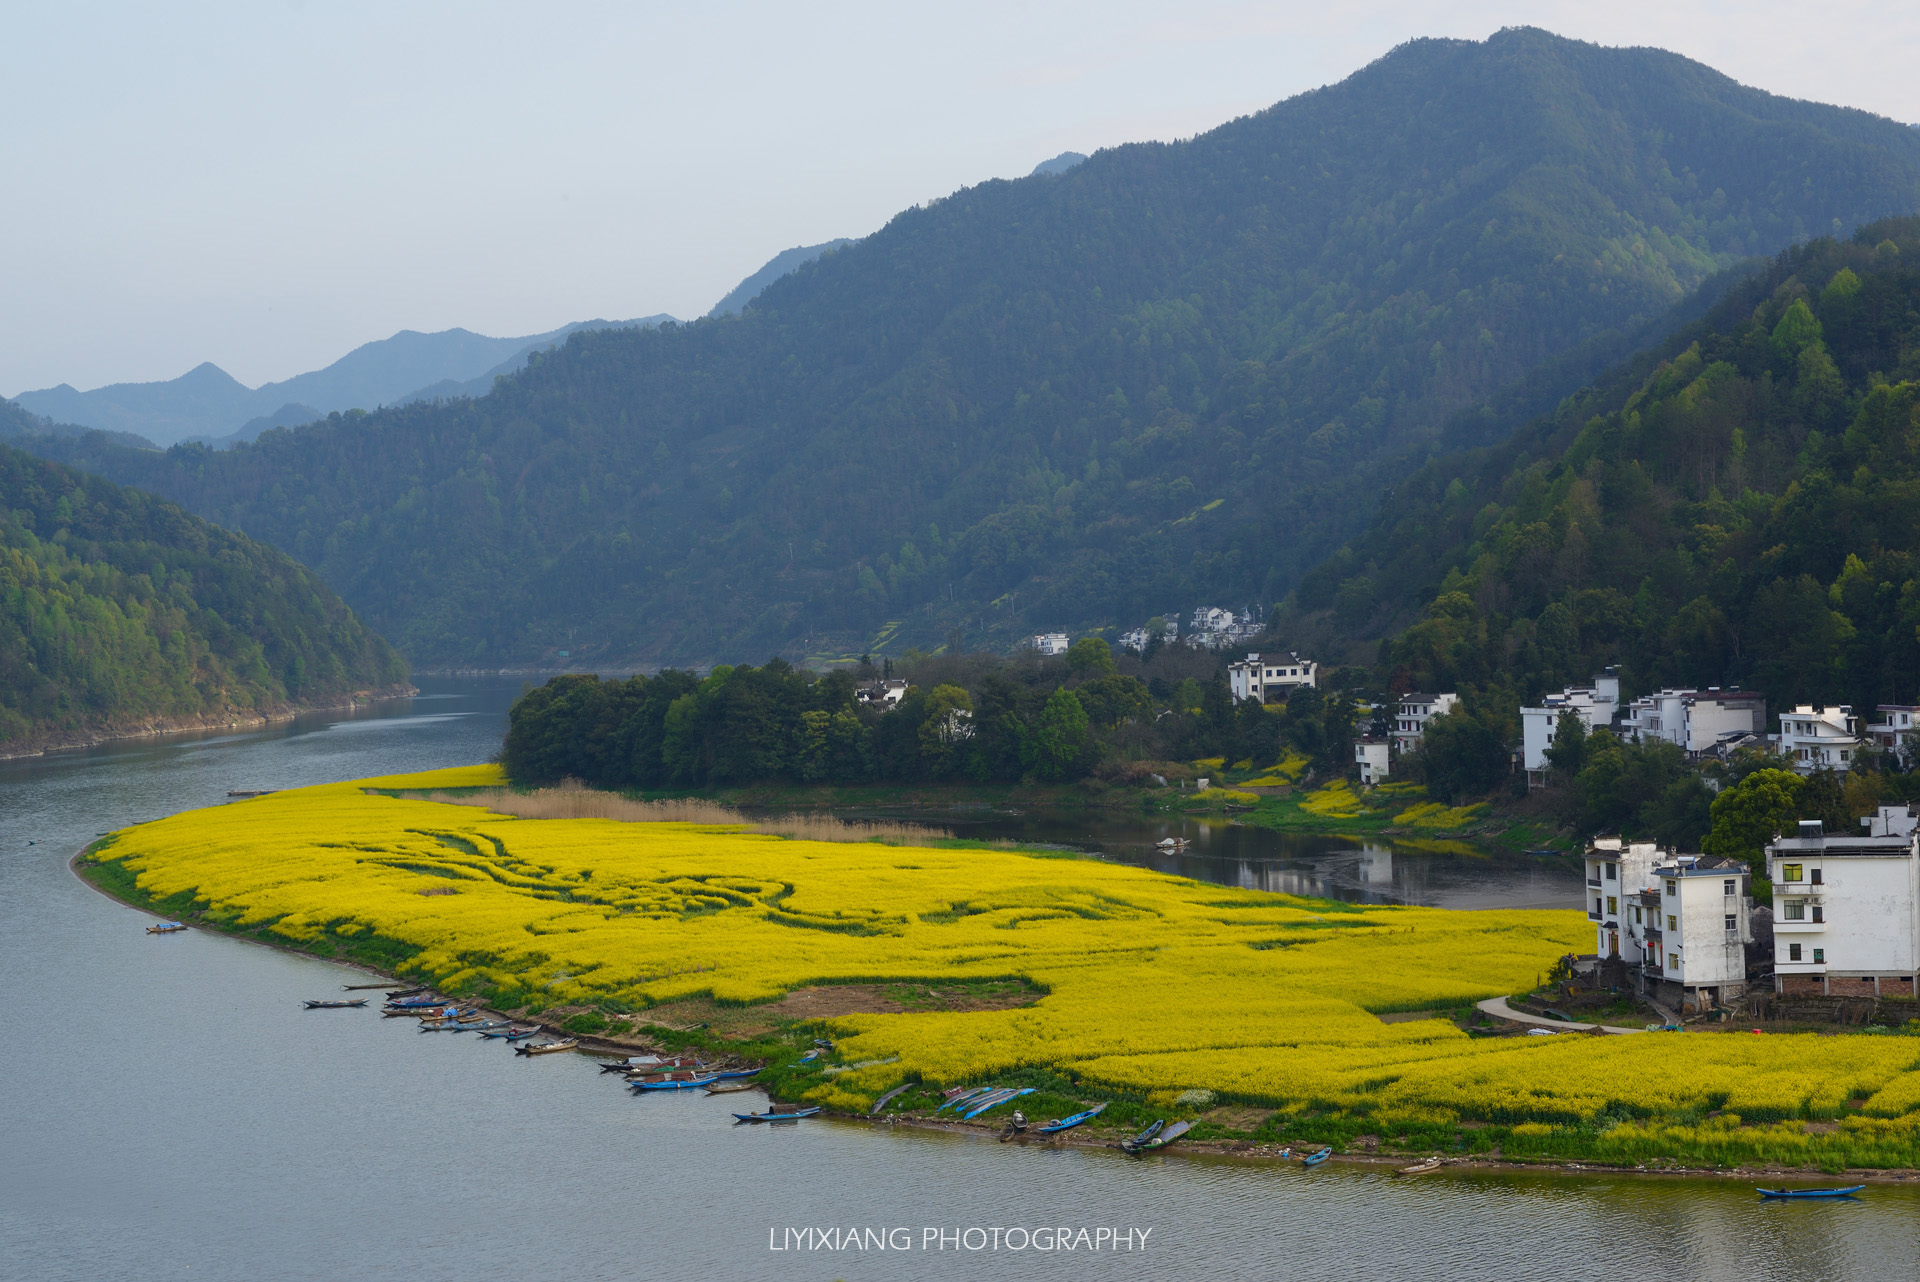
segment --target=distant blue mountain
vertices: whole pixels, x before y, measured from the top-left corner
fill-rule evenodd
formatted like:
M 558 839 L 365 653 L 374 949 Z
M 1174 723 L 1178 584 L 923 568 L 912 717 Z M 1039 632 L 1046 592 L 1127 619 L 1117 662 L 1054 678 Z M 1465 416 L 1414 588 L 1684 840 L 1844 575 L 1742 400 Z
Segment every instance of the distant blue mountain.
M 494 338 L 457 328 L 430 334 L 407 331 L 359 347 L 325 368 L 250 390 L 215 365 L 206 362 L 178 378 L 162 382 L 114 384 L 82 393 L 69 385 L 22 393 L 13 400 L 31 413 L 58 422 L 140 435 L 162 446 L 197 438 L 222 444 L 251 439 L 269 428 L 307 423 L 335 411 L 465 395 L 485 395 L 496 376 L 520 369 L 531 352 L 556 346 L 575 330 L 651 326 L 674 318 L 663 314 L 626 321 L 591 320 L 533 336 Z
M 780 253 L 743 281 L 716 304 L 707 315 L 713 317 L 740 314 L 749 302 L 776 281 L 825 253 L 854 243 L 852 239 L 840 238 L 817 245 L 793 248 Z
M 1057 175 L 1065 172 L 1084 162 L 1088 157 L 1084 154 L 1072 151 L 1067 151 L 1036 166 L 1030 176 Z

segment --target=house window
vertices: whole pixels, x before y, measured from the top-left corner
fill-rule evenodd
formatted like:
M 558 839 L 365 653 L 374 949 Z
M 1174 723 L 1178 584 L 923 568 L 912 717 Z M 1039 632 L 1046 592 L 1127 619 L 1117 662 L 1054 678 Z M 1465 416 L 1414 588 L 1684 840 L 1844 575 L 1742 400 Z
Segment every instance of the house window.
M 1595 915 L 1600 915 L 1603 911 L 1601 898 L 1596 896 L 1594 903 L 1594 907 L 1593 911 Z
M 1617 897 L 1608 895 L 1606 912 L 1610 915 L 1618 915 Z
M 1671 970 L 1678 970 L 1680 966 L 1680 958 L 1678 954 L 1669 953 L 1667 957 L 1667 968 Z
M 1812 909 L 1812 920 L 1817 923 L 1824 922 L 1823 911 L 1823 906 L 1815 905 Z
M 1783 919 L 1790 921 L 1800 921 L 1805 919 L 1805 905 L 1803 901 L 1794 900 L 1785 902 L 1783 906 Z
M 1634 909 L 1634 921 L 1637 923 L 1643 923 L 1642 909 L 1636 906 Z
M 1784 882 L 1800 882 L 1803 878 L 1803 865 L 1796 863 L 1788 863 L 1781 866 L 1780 880 Z
M 1737 915 L 1729 914 L 1724 917 L 1725 930 L 1729 932 L 1737 932 L 1738 928 L 1738 920 Z
M 1823 870 L 1819 868 L 1810 869 L 1809 879 L 1811 883 L 1816 885 L 1823 884 Z
M 1665 893 L 1669 896 L 1676 896 L 1678 893 L 1678 886 L 1677 881 L 1669 879 L 1665 881 Z
M 1737 886 L 1737 879 L 1728 879 L 1723 881 L 1723 894 L 1727 896 L 1732 896 L 1736 894 Z
M 1789 960 L 1797 962 L 1802 960 L 1802 945 L 1798 943 L 1793 943 L 1789 945 Z
M 1667 922 L 1667 930 L 1672 931 L 1677 930 L 1677 918 L 1673 915 L 1668 915 L 1666 920 Z
M 1616 880 L 1617 865 L 1607 862 L 1604 866 L 1604 878 L 1607 880 Z
M 1824 948 L 1813 948 L 1813 962 L 1817 964 L 1824 964 Z

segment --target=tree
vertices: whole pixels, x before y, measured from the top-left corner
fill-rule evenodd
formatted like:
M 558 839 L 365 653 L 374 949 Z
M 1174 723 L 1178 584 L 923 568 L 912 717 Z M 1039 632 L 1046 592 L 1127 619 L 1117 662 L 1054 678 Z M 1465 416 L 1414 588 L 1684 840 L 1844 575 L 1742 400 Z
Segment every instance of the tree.
M 1500 738 L 1482 721 L 1461 707 L 1428 720 L 1418 755 L 1429 791 L 1450 805 L 1463 796 L 1476 796 L 1493 790 L 1510 771 L 1510 752 Z
M 958 763 L 958 748 L 973 736 L 973 703 L 966 689 L 952 684 L 936 685 L 927 698 L 925 715 L 918 729 L 919 750 L 930 774 L 945 775 Z
M 1806 782 L 1791 770 L 1769 769 L 1754 770 L 1734 786 L 1723 790 L 1711 805 L 1712 828 L 1702 846 L 1706 854 L 1745 860 L 1753 870 L 1756 882 L 1765 879 L 1764 847 L 1796 820 Z
M 1049 698 L 1022 744 L 1022 760 L 1037 779 L 1056 781 L 1066 778 L 1076 765 L 1087 741 L 1088 718 L 1078 698 L 1069 688 L 1059 687 Z
M 1575 709 L 1568 707 L 1560 711 L 1552 741 L 1544 752 L 1551 769 L 1564 780 L 1571 781 L 1579 774 L 1585 762 L 1588 736 L 1586 723 Z
M 1070 645 L 1065 657 L 1068 667 L 1073 676 L 1083 680 L 1113 675 L 1117 670 L 1108 642 L 1098 637 L 1083 637 Z

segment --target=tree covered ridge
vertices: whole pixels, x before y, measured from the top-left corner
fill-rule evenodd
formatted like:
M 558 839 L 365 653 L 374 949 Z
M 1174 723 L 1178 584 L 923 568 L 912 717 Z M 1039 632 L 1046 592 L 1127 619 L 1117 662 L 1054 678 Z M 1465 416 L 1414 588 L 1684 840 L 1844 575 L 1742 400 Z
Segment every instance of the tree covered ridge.
M 1451 416 L 1532 370 L 1560 371 L 1531 390 L 1551 401 L 1617 357 L 1714 271 L 1809 234 L 1920 206 L 1920 139 L 1891 120 L 1760 94 L 1670 53 L 1600 48 L 1520 29 L 1478 42 L 1415 41 L 1346 80 L 1180 143 L 1115 147 L 1058 176 L 983 184 L 898 216 L 885 229 L 777 281 L 741 317 L 642 331 L 582 333 L 483 399 L 349 416 L 226 452 L 125 450 L 93 437 L 43 447 L 276 544 L 322 572 L 362 614 L 423 661 L 527 661 L 564 646 L 578 659 L 708 662 L 744 653 L 856 651 L 887 624 L 904 641 L 1002 644 L 1023 629 L 1124 624 L 1203 599 L 1272 600 L 1372 513 L 1381 489 L 1434 448 Z M 1473 444 L 1508 421 L 1471 413 L 1455 423 Z
M 1920 218 L 1865 226 L 1851 241 L 1819 240 L 1786 253 L 1702 321 L 1530 425 L 1501 447 L 1437 461 L 1403 486 L 1369 532 L 1303 581 L 1289 624 L 1339 638 L 1390 628 L 1378 658 L 1383 676 L 1403 688 L 1474 690 L 1502 720 L 1543 692 L 1617 664 L 1631 692 L 1666 686 L 1743 685 L 1765 691 L 1773 708 L 1804 702 L 1920 702 Z
M 230 710 L 273 711 L 294 704 L 311 704 L 405 682 L 407 666 L 387 643 L 366 628 L 314 574 L 277 551 L 196 518 L 169 502 L 0 446 L 0 745 L 41 742 L 163 718 L 193 718 Z

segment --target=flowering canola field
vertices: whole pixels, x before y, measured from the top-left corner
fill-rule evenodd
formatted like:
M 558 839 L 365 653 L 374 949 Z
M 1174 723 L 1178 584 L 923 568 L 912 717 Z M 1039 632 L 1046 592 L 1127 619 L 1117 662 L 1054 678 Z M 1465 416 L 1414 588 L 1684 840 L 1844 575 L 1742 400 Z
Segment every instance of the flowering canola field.
M 1119 865 L 1002 851 L 805 842 L 706 825 L 519 818 L 366 791 L 498 784 L 496 767 L 477 767 L 287 791 L 121 830 L 92 859 L 119 863 L 155 901 L 188 892 L 210 918 L 300 943 L 379 937 L 416 951 L 405 972 L 453 990 L 535 995 L 547 1003 L 646 1005 L 705 994 L 725 1002 L 763 1002 L 805 984 L 1023 978 L 1048 994 L 1032 1006 L 1010 1010 L 845 1016 L 836 1021 L 844 1061 L 884 1061 L 822 1083 L 813 1098 L 852 1106 L 911 1076 L 950 1085 L 1036 1065 L 1165 1101 L 1193 1087 L 1289 1110 L 1363 1117 L 1382 1134 L 1473 1120 L 1513 1127 L 1508 1152 L 1606 1116 L 1642 1119 L 1614 1130 L 1623 1145 L 1661 1146 L 1658 1125 L 1687 1125 L 1698 1142 L 1714 1111 L 1798 1137 L 1801 1118 L 1838 1116 L 1879 1154 L 1912 1155 L 1920 1116 L 1919 1042 L 1912 1038 L 1687 1035 L 1470 1039 L 1445 1019 L 1382 1023 L 1381 1012 L 1449 1006 L 1530 988 L 1555 959 L 1591 940 L 1584 917 L 1572 911 L 1478 911 L 1331 904 L 1201 883 Z

